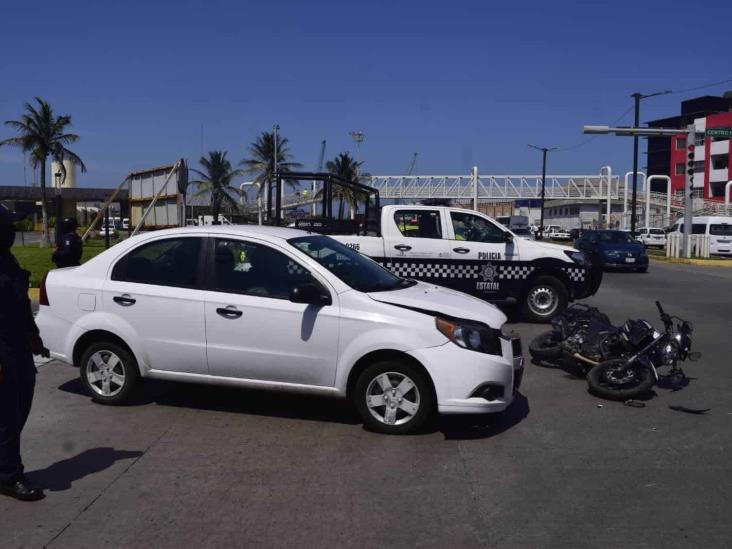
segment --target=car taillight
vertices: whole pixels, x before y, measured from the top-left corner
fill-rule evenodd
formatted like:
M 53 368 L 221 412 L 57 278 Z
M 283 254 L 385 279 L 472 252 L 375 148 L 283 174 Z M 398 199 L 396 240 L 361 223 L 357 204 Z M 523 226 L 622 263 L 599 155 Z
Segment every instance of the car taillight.
M 39 299 L 39 305 L 50 306 L 47 293 L 46 286 L 46 281 L 48 273 L 43 276 L 40 284 Z

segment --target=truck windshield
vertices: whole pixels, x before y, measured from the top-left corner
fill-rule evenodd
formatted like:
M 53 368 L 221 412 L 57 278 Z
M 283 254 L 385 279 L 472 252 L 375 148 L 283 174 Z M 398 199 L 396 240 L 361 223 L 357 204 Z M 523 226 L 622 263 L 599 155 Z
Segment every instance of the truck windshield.
M 289 244 L 311 257 L 353 289 L 363 292 L 391 291 L 414 285 L 416 282 L 398 277 L 382 267 L 377 263 L 354 250 L 329 237 L 319 235 L 294 238 L 287 240 Z
M 710 235 L 721 236 L 732 236 L 732 224 L 710 224 Z

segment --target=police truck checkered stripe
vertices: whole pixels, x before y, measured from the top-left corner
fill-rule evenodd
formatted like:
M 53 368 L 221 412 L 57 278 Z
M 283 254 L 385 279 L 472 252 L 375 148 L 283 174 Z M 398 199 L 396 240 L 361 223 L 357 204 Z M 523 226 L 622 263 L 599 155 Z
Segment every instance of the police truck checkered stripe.
M 481 279 L 481 271 L 486 263 L 462 264 L 428 263 L 410 262 L 398 263 L 387 261 L 384 266 L 398 276 L 408 278 L 412 277 L 420 278 Z M 526 280 L 534 270 L 534 267 L 527 265 L 506 265 L 489 263 L 496 268 L 497 279 L 512 280 Z
M 385 267 L 398 276 L 407 278 L 412 277 L 429 277 L 452 278 L 478 278 L 481 265 L 453 264 L 427 263 L 400 263 L 386 262 Z
M 582 268 L 578 268 L 569 267 L 561 269 L 567 274 L 571 281 L 576 282 L 584 282 L 586 275 L 586 270 Z
M 498 265 L 498 271 L 499 279 L 516 280 L 522 280 L 527 278 L 534 271 L 534 267 L 526 265 Z

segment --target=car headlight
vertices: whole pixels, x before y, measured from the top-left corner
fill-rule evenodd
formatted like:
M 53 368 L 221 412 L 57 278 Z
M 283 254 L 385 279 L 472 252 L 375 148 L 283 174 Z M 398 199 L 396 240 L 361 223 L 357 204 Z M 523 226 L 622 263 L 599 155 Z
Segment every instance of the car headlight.
M 500 331 L 491 328 L 480 323 L 460 320 L 454 320 L 441 317 L 436 317 L 436 328 L 451 341 L 460 347 L 470 350 L 483 353 L 501 356 L 502 352 L 500 337 Z
M 570 259 L 576 263 L 585 265 L 588 261 L 586 256 L 583 252 L 575 251 L 565 251 L 565 253 Z

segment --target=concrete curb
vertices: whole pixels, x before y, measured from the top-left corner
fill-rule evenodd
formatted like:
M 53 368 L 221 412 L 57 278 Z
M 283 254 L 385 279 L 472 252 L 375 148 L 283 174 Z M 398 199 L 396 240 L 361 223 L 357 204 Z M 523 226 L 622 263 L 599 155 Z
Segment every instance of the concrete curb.
M 669 258 L 661 256 L 659 257 L 649 255 L 650 259 L 655 261 L 668 263 L 692 265 L 703 266 L 726 267 L 732 267 L 732 260 L 697 259 L 677 258 Z

